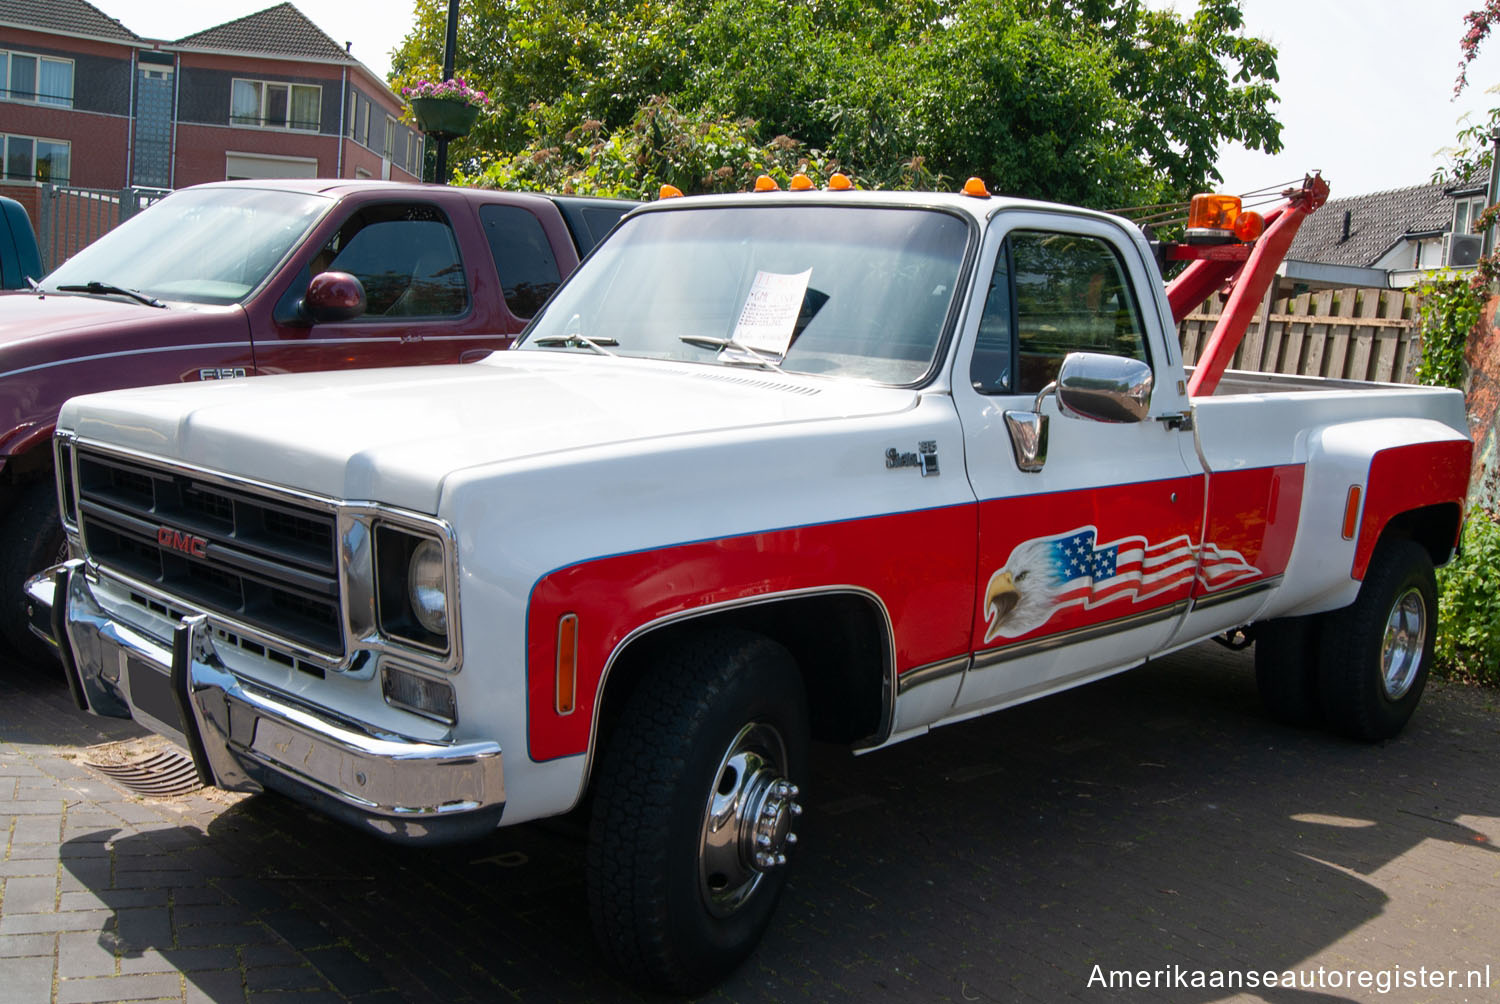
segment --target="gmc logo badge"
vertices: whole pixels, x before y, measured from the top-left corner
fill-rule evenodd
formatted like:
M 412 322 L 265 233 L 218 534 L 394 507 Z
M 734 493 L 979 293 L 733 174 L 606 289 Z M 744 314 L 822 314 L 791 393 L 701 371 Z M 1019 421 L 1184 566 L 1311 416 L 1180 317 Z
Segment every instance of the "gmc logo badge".
M 163 526 L 158 528 L 157 537 L 158 544 L 162 547 L 181 552 L 199 558 L 206 558 L 207 543 L 206 539 L 169 527 Z

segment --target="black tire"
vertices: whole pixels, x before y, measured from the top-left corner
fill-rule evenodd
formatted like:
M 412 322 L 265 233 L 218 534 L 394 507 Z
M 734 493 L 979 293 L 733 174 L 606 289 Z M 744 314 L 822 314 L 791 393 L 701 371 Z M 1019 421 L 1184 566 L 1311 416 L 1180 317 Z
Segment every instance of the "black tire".
M 1321 615 L 1274 619 L 1256 626 L 1254 658 L 1258 693 L 1265 710 L 1275 721 L 1294 726 L 1318 725 L 1322 719 L 1317 668 Z
M 807 757 L 808 715 L 803 684 L 790 654 L 778 644 L 750 632 L 724 630 L 688 636 L 664 651 L 629 698 L 605 748 L 596 781 L 587 854 L 587 890 L 593 926 L 603 953 L 626 978 L 644 988 L 684 994 L 705 990 L 738 966 L 754 949 L 768 925 L 786 881 L 785 850 L 796 838 L 785 838 L 800 811 L 793 779 L 803 776 Z M 770 837 L 763 847 L 772 860 L 755 864 L 745 856 L 758 834 Z M 737 801 L 740 806 L 717 831 L 708 825 L 711 813 Z
M 1402 730 L 1421 699 L 1435 646 L 1437 609 L 1436 580 L 1431 558 L 1425 549 L 1411 540 L 1395 538 L 1379 542 L 1353 605 L 1326 615 L 1320 647 L 1319 689 L 1323 713 L 1330 727 L 1340 734 L 1367 742 L 1392 738 Z
M 40 667 L 57 666 L 57 655 L 30 631 L 27 625 L 26 604 L 23 588 L 26 578 L 67 558 L 67 544 L 57 511 L 55 486 L 51 480 L 38 480 L 19 489 L 0 527 L 0 633 L 22 660 Z

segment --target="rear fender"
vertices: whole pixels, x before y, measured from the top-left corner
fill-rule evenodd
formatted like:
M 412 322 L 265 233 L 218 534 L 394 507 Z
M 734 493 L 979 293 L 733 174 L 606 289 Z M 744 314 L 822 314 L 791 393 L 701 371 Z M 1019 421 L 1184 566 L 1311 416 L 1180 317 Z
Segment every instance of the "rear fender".
M 1445 422 L 1422 418 L 1388 418 L 1339 423 L 1310 431 L 1307 440 L 1307 472 L 1298 532 L 1283 585 L 1261 618 L 1321 612 L 1346 606 L 1353 601 L 1380 536 L 1403 514 L 1426 510 L 1435 515 L 1455 508 L 1460 516 L 1466 499 L 1472 442 Z M 1435 549 L 1449 554 L 1456 538 Z M 1352 520 L 1353 533 L 1345 535 L 1346 517 Z M 1451 520 L 1454 534 L 1461 519 Z M 1449 519 L 1438 517 L 1446 529 Z M 1359 493 L 1351 503 L 1353 489 Z

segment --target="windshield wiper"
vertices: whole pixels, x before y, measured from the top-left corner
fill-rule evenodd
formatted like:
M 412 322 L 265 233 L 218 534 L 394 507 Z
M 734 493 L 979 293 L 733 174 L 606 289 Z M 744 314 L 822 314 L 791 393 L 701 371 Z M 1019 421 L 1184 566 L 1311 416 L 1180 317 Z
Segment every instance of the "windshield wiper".
M 780 372 L 781 366 L 779 361 L 731 338 L 694 335 L 683 335 L 678 338 L 685 343 L 704 348 L 729 349 L 743 353 L 746 358 L 721 357 L 725 363 L 738 365 L 749 364 Z
M 92 281 L 82 284 L 64 284 L 56 287 L 57 291 L 68 292 L 82 292 L 94 295 L 120 295 L 128 297 L 148 306 L 159 308 L 165 308 L 166 304 L 153 297 L 135 290 L 126 289 L 113 284 L 96 281 Z
M 604 336 L 594 338 L 576 333 L 561 335 L 544 335 L 531 339 L 529 343 L 543 347 L 585 347 L 599 354 L 614 357 L 618 354 L 609 351 L 605 346 L 618 346 L 618 340 L 612 337 Z

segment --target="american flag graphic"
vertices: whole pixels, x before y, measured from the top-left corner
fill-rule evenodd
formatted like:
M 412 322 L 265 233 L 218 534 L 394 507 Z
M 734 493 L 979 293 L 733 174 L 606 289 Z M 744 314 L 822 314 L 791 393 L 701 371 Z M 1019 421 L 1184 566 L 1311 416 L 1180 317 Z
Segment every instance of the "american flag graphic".
M 1138 602 L 1174 590 L 1193 579 L 1195 572 L 1204 589 L 1212 591 L 1259 574 L 1237 551 L 1225 551 L 1210 543 L 1202 547 L 1202 568 L 1198 568 L 1198 549 L 1185 534 L 1154 545 L 1142 536 L 1130 536 L 1102 545 L 1097 544 L 1095 527 L 1085 527 L 1053 540 L 1051 557 L 1054 573 L 1062 585 L 1057 597 L 1058 609 L 1081 604 L 1087 609 L 1126 597 Z
M 1262 574 L 1236 551 L 1223 549 L 1211 543 L 1198 545 L 1186 534 L 1153 544 L 1144 536 L 1127 536 L 1100 545 L 1095 527 L 1086 526 L 1061 534 L 1029 539 L 1016 546 L 1004 566 L 993 573 L 983 599 L 987 642 L 1001 636 L 1018 637 L 1039 628 L 1060 610 L 1077 607 L 1091 609 L 1123 599 L 1138 603 L 1186 587 L 1196 580 L 1203 591 L 1215 591 Z

